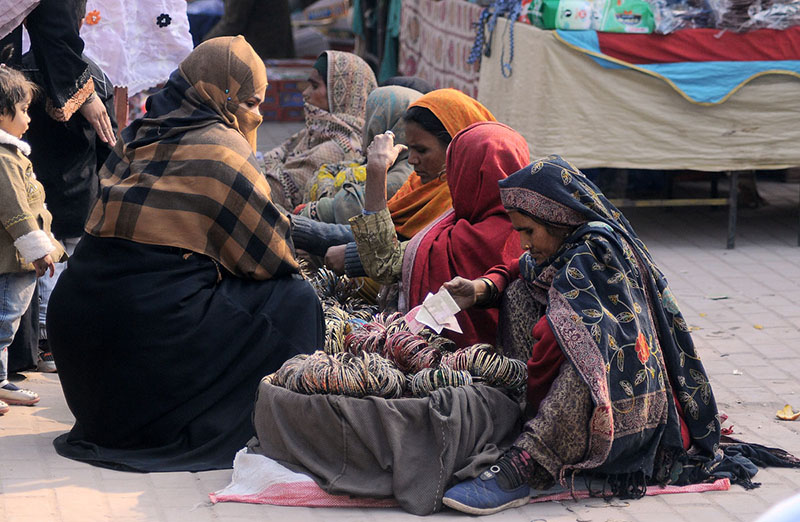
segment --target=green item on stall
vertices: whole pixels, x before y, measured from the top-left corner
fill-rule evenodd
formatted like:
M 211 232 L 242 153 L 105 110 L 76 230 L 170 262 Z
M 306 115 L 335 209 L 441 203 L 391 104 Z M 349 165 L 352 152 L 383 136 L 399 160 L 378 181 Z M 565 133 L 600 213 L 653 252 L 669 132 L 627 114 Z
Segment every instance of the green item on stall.
M 523 1 L 523 7 L 528 9 L 523 14 L 532 25 L 545 29 L 580 30 L 595 30 L 603 32 L 645 33 L 652 33 L 655 26 L 653 14 L 649 4 L 643 0 L 533 0 L 529 2 Z

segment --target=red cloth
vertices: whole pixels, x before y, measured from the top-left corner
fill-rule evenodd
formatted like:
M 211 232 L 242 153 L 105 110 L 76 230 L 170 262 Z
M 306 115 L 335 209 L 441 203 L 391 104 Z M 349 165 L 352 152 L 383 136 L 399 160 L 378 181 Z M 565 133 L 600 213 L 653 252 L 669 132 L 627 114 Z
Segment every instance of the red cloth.
M 668 35 L 649 34 L 645 35 L 597 32 L 599 47 L 604 54 L 632 64 L 722 61 L 755 61 L 800 60 L 800 25 L 783 30 L 761 29 L 745 33 L 723 32 L 717 29 L 684 29 Z
M 545 316 L 543 316 L 536 324 L 533 329 L 533 336 L 536 341 L 534 345 L 531 357 L 527 363 L 528 374 L 527 383 L 527 391 L 528 413 L 531 417 L 537 414 L 541 402 L 549 392 L 554 380 L 558 375 L 565 357 L 559 345 Z
M 518 237 L 500 200 L 498 181 L 519 170 L 529 162 L 529 149 L 524 138 L 508 126 L 495 122 L 480 122 L 469 126 L 454 137 L 447 151 L 446 173 L 453 204 L 453 212 L 423 232 L 415 251 L 406 253 L 414 256 L 408 286 L 408 307 L 412 308 L 422 303 L 428 292 L 437 292 L 442 284 L 458 276 L 473 279 L 483 276 L 488 269 L 497 265 L 509 264 L 521 254 Z M 461 347 L 481 342 L 495 344 L 497 335 L 498 309 L 471 308 L 456 315 L 464 334 L 456 334 L 445 329 L 446 334 Z
M 679 401 L 678 401 L 674 391 L 675 388 L 673 387 L 672 395 L 674 403 L 677 409 L 679 417 L 682 440 L 683 446 L 685 450 L 689 449 L 691 445 L 691 438 L 689 430 L 687 425 L 684 419 L 684 414 L 681 406 Z

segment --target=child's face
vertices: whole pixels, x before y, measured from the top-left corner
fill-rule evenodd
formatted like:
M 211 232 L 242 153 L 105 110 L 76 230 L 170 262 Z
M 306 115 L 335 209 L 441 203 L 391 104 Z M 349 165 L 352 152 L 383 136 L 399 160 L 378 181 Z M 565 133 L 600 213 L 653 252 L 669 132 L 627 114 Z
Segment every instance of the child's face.
M 27 100 L 16 103 L 14 115 L 8 113 L 0 114 L 0 129 L 20 139 L 27 130 L 30 122 L 30 118 L 28 114 L 29 102 L 30 101 Z

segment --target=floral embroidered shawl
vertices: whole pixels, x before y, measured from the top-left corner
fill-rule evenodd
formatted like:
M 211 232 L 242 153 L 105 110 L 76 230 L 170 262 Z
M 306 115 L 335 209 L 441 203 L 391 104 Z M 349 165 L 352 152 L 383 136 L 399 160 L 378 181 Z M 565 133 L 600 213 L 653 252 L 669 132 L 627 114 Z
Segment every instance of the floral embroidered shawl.
M 581 463 L 561 469 L 562 478 L 569 469 L 592 469 L 612 475 L 630 476 L 641 471 L 647 479 L 664 472 L 657 461 L 667 452 L 683 456 L 679 414 L 672 396 L 676 397 L 695 448 L 703 457 L 713 457 L 720 440 L 720 423 L 710 383 L 692 341 L 689 328 L 664 277 L 626 219 L 579 170 L 558 156 L 547 156 L 499 182 L 502 201 L 507 210 L 521 212 L 554 225 L 577 227 L 555 255 L 538 267 L 526 251 L 520 259 L 520 271 L 539 301 L 547 306 L 546 316 L 561 348 L 590 388 L 595 407 L 591 418 L 589 451 Z
M 310 104 L 305 104 L 305 128 L 274 149 L 264 154 L 264 171 L 266 176 L 276 181 L 272 186 L 282 186 L 282 194 L 273 194 L 273 200 L 286 207 L 293 207 L 307 200 L 306 187 L 309 180 L 322 164 L 361 160 L 362 153 L 361 143 L 367 97 L 377 86 L 374 73 L 366 62 L 354 54 L 336 51 L 326 51 L 328 59 L 327 89 L 329 110 L 324 110 Z

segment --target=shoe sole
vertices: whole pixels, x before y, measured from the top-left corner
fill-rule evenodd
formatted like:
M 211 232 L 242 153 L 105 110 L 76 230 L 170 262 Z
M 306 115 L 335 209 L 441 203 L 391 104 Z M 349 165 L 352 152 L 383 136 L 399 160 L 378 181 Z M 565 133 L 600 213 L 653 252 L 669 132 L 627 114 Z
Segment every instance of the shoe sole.
M 58 371 L 56 367 L 49 368 L 42 366 L 37 366 L 37 372 L 42 373 L 57 373 L 57 371 Z
M 526 505 L 529 501 L 531 497 L 527 496 L 509 502 L 500 506 L 489 508 L 478 508 L 466 505 L 448 497 L 443 498 L 443 504 L 451 508 L 468 514 L 479 515 L 490 515 L 507 509 L 519 507 Z
M 32 406 L 36 404 L 41 400 L 38 396 L 36 399 L 28 400 L 3 399 L 4 402 L 9 405 Z

